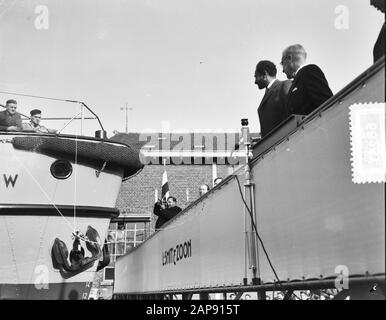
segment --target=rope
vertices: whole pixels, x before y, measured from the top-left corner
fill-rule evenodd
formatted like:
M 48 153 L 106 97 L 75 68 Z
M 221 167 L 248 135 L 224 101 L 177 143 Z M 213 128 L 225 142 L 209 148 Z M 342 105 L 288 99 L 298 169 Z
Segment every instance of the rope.
M 77 184 L 77 149 L 77 145 L 78 139 L 76 134 L 75 141 L 75 163 L 74 182 L 75 186 L 74 184 L 74 234 L 76 231 L 76 225 L 77 227 L 76 220 L 76 202 Z
M 66 218 L 56 206 L 55 204 L 50 197 L 45 191 L 41 185 L 33 175 L 28 169 L 20 160 L 18 157 L 13 154 L 13 158 L 21 165 L 39 188 L 44 195 L 47 199 L 60 215 L 66 222 L 72 232 L 75 232 L 75 225 L 72 226 L 68 219 Z M 87 238 L 82 238 L 83 241 L 95 244 L 101 245 L 101 244 L 95 241 L 88 240 Z M 74 214 L 74 224 L 75 222 L 75 212 Z M 74 210 L 76 210 L 76 207 L 74 207 Z
M 49 196 L 45 191 L 43 188 L 33 175 L 28 169 L 28 168 L 24 166 L 24 165 L 19 159 L 17 156 L 13 155 L 13 158 L 21 165 L 34 181 L 44 195 L 47 199 L 53 206 L 59 214 L 60 214 L 70 227 L 71 230 L 74 230 L 73 229 L 70 223 L 56 206 Z

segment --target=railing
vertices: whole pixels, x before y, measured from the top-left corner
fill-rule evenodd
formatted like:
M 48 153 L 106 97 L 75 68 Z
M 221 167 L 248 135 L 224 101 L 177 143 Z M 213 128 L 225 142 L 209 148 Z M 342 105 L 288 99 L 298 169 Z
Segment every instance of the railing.
M 81 120 L 81 135 L 84 136 L 84 120 L 97 120 L 103 134 L 102 138 L 105 138 L 105 130 L 101 121 L 95 112 L 88 106 L 84 102 L 75 100 L 62 99 L 54 98 L 39 96 L 16 93 L 6 92 L 0 91 L 0 93 L 16 96 L 21 96 L 39 99 L 58 101 L 69 103 L 73 103 L 80 104 L 80 110 L 77 114 L 72 117 L 60 117 L 42 118 L 42 120 L 70 120 L 58 131 L 58 135 L 71 123 L 75 120 Z M 20 112 L 17 112 L 25 119 L 30 119 L 30 116 Z M 93 115 L 92 117 L 88 116 L 85 116 L 85 109 Z M 7 107 L 1 104 L 0 103 L 0 107 L 5 108 Z

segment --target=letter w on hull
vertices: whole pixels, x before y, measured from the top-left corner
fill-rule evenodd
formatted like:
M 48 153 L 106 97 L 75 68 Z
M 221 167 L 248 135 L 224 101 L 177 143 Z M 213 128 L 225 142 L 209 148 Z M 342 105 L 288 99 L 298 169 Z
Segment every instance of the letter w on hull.
M 8 178 L 6 174 L 3 174 L 4 181 L 7 188 L 8 188 L 11 183 L 12 187 L 14 187 L 17 179 L 18 178 L 18 174 L 17 174 L 13 177 L 10 175 L 9 174 Z

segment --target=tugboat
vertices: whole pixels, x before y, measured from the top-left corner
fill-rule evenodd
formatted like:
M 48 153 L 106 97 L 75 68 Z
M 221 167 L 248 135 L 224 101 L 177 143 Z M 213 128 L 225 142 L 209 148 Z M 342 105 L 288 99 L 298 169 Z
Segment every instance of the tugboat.
M 95 137 L 72 135 L 20 131 L 16 132 L 0 132 L 0 299 L 87 299 L 95 273 L 106 265 L 109 260 L 107 249 L 104 241 L 111 217 L 120 215 L 115 205 L 122 181 L 138 173 L 143 167 L 140 157 L 140 152 L 113 137 L 109 139 L 98 117 L 85 104 L 80 103 L 98 118 L 102 130 L 95 131 Z

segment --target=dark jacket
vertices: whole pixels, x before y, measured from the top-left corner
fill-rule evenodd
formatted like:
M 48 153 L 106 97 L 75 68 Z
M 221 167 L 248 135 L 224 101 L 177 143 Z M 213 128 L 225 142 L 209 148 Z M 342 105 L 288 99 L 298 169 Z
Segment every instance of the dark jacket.
M 300 69 L 294 78 L 291 87 L 289 91 L 287 107 L 291 114 L 307 115 L 317 108 L 332 96 L 334 96 L 330 88 L 323 72 L 318 66 L 311 64 L 312 65 L 307 65 Z
M 157 229 L 161 228 L 161 226 L 169 220 L 176 216 L 176 215 L 183 210 L 180 207 L 176 206 L 169 208 L 162 209 L 161 204 L 159 202 L 155 203 L 155 204 L 153 213 L 158 216 L 155 227 Z
M 288 92 L 291 86 L 292 82 L 289 80 L 283 81 L 275 80 L 270 88 L 266 92 L 258 108 L 258 112 L 262 138 L 289 116 L 289 112 L 286 108 L 287 98 Z
M 21 131 L 22 127 L 22 122 L 20 114 L 16 112 L 15 114 L 11 115 L 9 114 L 7 110 L 5 110 L 0 112 L 0 131 L 6 131 L 7 128 L 11 126 L 17 126 Z
M 386 27 L 386 23 L 384 23 L 382 27 L 380 32 L 373 49 L 373 55 L 374 63 L 383 56 L 385 55 L 385 44 L 386 42 L 385 37 L 386 37 L 385 33 Z

